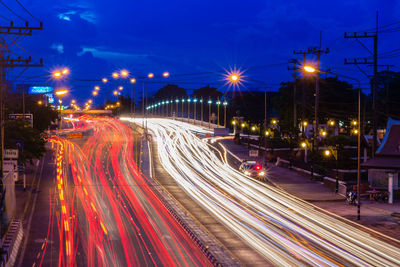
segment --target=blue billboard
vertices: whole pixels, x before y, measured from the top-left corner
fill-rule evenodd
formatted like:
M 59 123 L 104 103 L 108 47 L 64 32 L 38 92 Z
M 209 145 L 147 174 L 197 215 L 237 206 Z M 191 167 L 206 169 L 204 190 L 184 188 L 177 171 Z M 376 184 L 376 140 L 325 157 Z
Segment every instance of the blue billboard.
M 54 98 L 54 94 L 52 93 L 46 93 L 45 95 L 47 98 L 49 104 L 53 104 L 55 102 Z
M 30 86 L 29 89 L 28 93 L 31 94 L 44 94 L 54 91 L 54 88 L 50 86 Z

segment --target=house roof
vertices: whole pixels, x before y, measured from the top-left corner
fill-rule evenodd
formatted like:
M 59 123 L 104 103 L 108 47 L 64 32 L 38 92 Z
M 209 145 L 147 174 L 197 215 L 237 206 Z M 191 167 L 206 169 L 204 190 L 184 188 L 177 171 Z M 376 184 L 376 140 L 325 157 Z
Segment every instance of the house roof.
M 389 169 L 400 170 L 400 121 L 394 120 L 389 118 L 385 135 L 382 142 L 375 155 L 375 158 L 361 164 L 361 166 L 368 168 L 385 169 Z

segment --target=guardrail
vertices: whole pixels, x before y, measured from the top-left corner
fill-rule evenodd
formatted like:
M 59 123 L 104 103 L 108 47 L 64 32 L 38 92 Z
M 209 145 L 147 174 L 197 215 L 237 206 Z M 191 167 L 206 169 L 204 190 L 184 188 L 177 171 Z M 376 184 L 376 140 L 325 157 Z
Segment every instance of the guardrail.
M 4 255 L 1 255 L 0 267 L 10 266 L 14 266 L 18 253 L 19 248 L 21 244 L 23 236 L 23 231 L 22 222 L 19 220 L 13 220 L 10 224 L 8 229 L 7 232 L 2 240 L 3 250 Z

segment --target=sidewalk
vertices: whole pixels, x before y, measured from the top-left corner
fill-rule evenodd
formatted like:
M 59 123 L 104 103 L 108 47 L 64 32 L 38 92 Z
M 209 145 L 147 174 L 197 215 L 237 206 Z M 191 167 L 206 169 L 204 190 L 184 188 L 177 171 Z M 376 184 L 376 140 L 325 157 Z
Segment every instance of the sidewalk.
M 344 218 L 360 224 L 398 240 L 400 240 L 400 204 L 399 200 L 392 204 L 366 200 L 361 200 L 361 220 L 357 220 L 357 207 L 347 204 L 345 197 L 334 193 L 320 182 L 315 181 L 311 181 L 309 177 L 282 167 L 278 167 L 271 163 L 268 163 L 267 172 L 268 179 L 275 185 L 293 195 L 309 202 L 324 210 L 340 216 Z M 249 155 L 249 151 L 246 145 L 235 145 L 232 140 L 222 140 L 221 143 L 233 154 L 240 159 L 250 159 Z M 265 161 L 262 157 L 253 158 L 261 163 Z
M 297 173 L 297 172 L 289 170 L 285 168 L 279 167 L 271 163 L 267 164 L 267 177 L 270 182 L 293 195 L 307 201 L 313 202 L 322 201 L 345 201 L 345 197 L 341 195 L 336 194 L 326 187 L 320 182 L 310 180 L 310 178 Z M 220 142 L 230 151 L 235 155 L 242 160 L 246 159 L 250 159 L 249 155 L 249 151 L 246 145 L 235 145 L 232 140 L 224 140 Z M 261 163 L 265 162 L 263 157 L 253 157 L 252 159 Z

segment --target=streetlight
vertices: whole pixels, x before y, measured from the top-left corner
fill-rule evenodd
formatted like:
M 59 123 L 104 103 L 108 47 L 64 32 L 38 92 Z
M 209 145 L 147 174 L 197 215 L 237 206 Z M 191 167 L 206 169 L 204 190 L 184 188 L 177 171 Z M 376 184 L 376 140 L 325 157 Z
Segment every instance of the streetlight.
M 188 122 L 189 124 L 190 116 L 190 103 L 191 101 L 190 96 L 187 101 L 188 103 L 188 115 L 187 116 Z
M 165 72 L 162 74 L 164 78 L 168 78 L 170 76 L 169 72 Z
M 338 146 L 336 146 L 336 149 L 334 149 L 330 146 L 329 148 L 324 151 L 324 156 L 329 157 L 332 155 L 336 162 L 336 178 L 335 189 L 335 193 L 338 193 L 339 189 L 339 185 L 338 170 Z
M 193 121 L 195 125 L 196 123 L 197 117 L 197 113 L 196 104 L 198 100 L 196 99 L 198 98 L 194 98 L 193 103 L 194 101 L 194 116 Z
M 92 94 L 93 96 L 97 96 L 98 95 L 98 91 L 93 91 Z
M 109 82 L 108 81 L 108 79 L 106 78 L 102 78 L 102 82 L 105 83 Z
M 219 117 L 219 109 L 221 102 L 219 99 L 216 103 L 217 105 L 217 124 L 218 128 L 220 124 Z
M 62 105 L 61 107 L 62 101 L 62 97 L 68 93 L 68 90 L 66 89 L 59 89 L 55 91 L 55 93 L 59 98 L 59 105 L 60 119 L 59 128 L 61 131 L 62 127 L 62 118 L 61 111 Z
M 112 75 L 112 76 L 114 79 L 119 78 L 119 74 L 117 72 L 113 72 Z
M 309 66 L 305 66 L 303 67 L 305 71 L 310 70 L 307 72 L 312 72 L 313 68 L 315 73 L 316 72 L 331 74 L 343 77 L 357 82 L 358 86 L 358 121 L 356 125 L 357 127 L 357 131 L 356 133 L 358 137 L 357 144 L 357 150 L 358 148 L 357 155 L 357 220 L 360 220 L 360 165 L 361 133 L 361 89 L 360 82 L 359 80 L 352 77 L 330 72 L 324 72 L 320 70 L 316 70 L 315 68 Z
M 129 76 L 129 72 L 126 70 L 121 70 L 120 75 L 122 78 L 125 78 Z
M 177 99 L 175 100 L 176 106 L 174 116 L 175 119 L 175 115 L 177 117 L 179 117 L 179 113 L 178 115 L 179 111 L 178 108 L 179 110 L 178 102 L 179 104 L 179 99 Z
M 227 108 L 227 104 L 228 104 L 226 100 L 223 102 L 224 110 L 224 128 L 226 128 L 226 124 L 227 114 L 226 110 Z
M 211 108 L 212 100 L 210 99 L 208 100 L 209 108 L 209 114 L 208 112 L 209 118 L 209 128 L 211 128 Z

